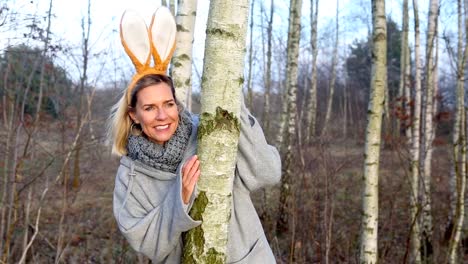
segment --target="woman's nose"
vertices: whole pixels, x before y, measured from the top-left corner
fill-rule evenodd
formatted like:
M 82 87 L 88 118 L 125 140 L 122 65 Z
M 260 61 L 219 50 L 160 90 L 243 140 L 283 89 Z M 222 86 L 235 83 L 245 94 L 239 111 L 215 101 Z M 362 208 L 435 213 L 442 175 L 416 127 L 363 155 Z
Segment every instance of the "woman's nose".
M 162 108 L 158 110 L 156 115 L 156 119 L 159 120 L 163 120 L 167 118 L 167 114 L 165 110 Z

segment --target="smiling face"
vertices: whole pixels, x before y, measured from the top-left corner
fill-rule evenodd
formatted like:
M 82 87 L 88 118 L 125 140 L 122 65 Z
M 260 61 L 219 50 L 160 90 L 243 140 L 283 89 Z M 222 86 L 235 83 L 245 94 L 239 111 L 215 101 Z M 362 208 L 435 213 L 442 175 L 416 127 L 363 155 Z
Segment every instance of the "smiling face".
M 165 83 L 160 83 L 156 84 L 153 84 L 138 91 L 136 95 L 136 105 L 130 110 L 129 114 L 133 121 L 141 126 L 143 132 L 148 138 L 150 140 L 158 144 L 163 144 L 169 140 L 175 132 L 178 126 L 179 120 L 179 114 L 177 105 L 169 85 Z

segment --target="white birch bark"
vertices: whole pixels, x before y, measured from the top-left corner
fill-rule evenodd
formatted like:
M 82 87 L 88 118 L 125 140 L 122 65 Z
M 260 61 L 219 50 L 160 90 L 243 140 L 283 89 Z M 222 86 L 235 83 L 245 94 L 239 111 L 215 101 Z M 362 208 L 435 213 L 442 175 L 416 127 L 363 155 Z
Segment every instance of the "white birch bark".
M 467 46 L 463 47 L 463 43 L 462 38 L 463 34 L 462 17 L 462 0 L 457 1 L 458 9 L 458 17 L 457 70 L 457 81 L 456 92 L 457 98 L 456 113 L 453 136 L 453 166 L 451 176 L 453 183 L 454 191 L 451 195 L 455 203 L 453 206 L 451 200 L 451 215 L 454 219 L 450 219 L 452 226 L 449 246 L 448 263 L 454 264 L 458 262 L 458 251 L 460 240 L 462 233 L 465 214 L 465 199 L 466 177 L 466 119 L 465 100 L 464 75 L 468 53 Z M 468 28 L 468 22 L 465 14 L 465 33 Z
M 199 194 L 192 208 L 191 215 L 195 220 L 203 220 L 202 224 L 188 233 L 184 247 L 183 263 L 224 263 L 226 259 L 226 250 L 231 209 L 232 189 L 240 127 L 238 116 L 240 111 L 240 101 L 243 83 L 243 72 L 249 5 L 248 0 L 211 0 L 210 5 L 205 52 L 205 58 L 202 82 L 202 102 L 201 117 L 198 134 L 199 138 L 198 152 L 202 173 L 197 186 Z M 217 121 L 225 124 L 222 129 L 216 127 Z
M 419 19 L 418 0 L 413 0 L 415 37 L 415 77 L 414 106 L 414 112 L 412 118 L 413 121 L 412 126 L 412 140 L 411 163 L 411 195 L 410 199 L 411 221 L 411 258 L 410 262 L 415 263 L 421 263 L 421 259 L 420 248 L 421 244 L 420 237 L 420 228 L 419 221 L 420 217 L 419 189 L 420 167 L 420 150 L 421 126 L 420 128 L 421 120 L 421 103 L 422 99 L 421 82 L 421 71 L 420 48 L 420 34 Z
M 421 232 L 423 243 L 422 248 L 423 258 L 429 258 L 432 250 L 432 235 L 433 229 L 431 211 L 431 173 L 432 147 L 432 143 L 435 134 L 433 120 L 433 110 L 435 102 L 434 99 L 435 80 L 434 75 L 434 48 L 436 33 L 436 28 L 438 16 L 438 0 L 431 0 L 429 3 L 429 10 L 428 25 L 426 47 L 426 73 L 425 86 L 426 90 L 425 97 L 424 126 L 423 141 L 423 179 L 422 206 L 422 228 Z
M 322 136 L 327 132 L 329 121 L 331 117 L 331 113 L 333 105 L 333 97 L 334 95 L 337 71 L 338 57 L 339 34 L 339 12 L 338 14 L 339 6 L 339 1 L 337 0 L 336 3 L 336 22 L 335 43 L 333 51 L 331 79 L 329 89 L 329 93 L 327 101 L 326 113 L 322 130 L 320 135 Z
M 252 86 L 253 80 L 252 81 L 253 65 L 253 36 L 254 18 L 254 14 L 255 0 L 251 0 L 250 15 L 250 19 L 249 32 L 250 36 L 249 45 L 249 68 L 247 82 L 247 104 L 252 111 L 253 111 L 253 90 Z
M 382 120 L 386 84 L 387 80 L 386 68 L 387 62 L 386 54 L 387 47 L 386 43 L 387 35 L 386 25 L 385 0 L 372 0 L 372 13 L 373 23 L 372 68 L 371 91 L 368 112 L 368 122 L 366 132 L 365 159 L 364 166 L 364 184 L 362 206 L 361 240 L 360 249 L 360 263 L 377 263 L 378 257 L 378 250 L 377 246 L 378 234 L 378 186 L 380 155 Z
M 288 208 L 292 194 L 292 182 L 293 151 L 296 141 L 296 125 L 297 115 L 296 98 L 297 92 L 298 62 L 301 25 L 300 21 L 302 8 L 302 0 L 290 0 L 290 7 L 288 36 L 287 51 L 287 68 L 286 85 L 287 95 L 286 99 L 287 108 L 286 117 L 287 125 L 282 144 L 282 175 L 280 191 L 279 214 L 276 228 L 279 233 L 285 233 L 289 228 L 289 212 Z
M 407 58 L 409 58 L 408 39 L 409 24 L 408 9 L 408 0 L 403 0 L 403 11 L 402 26 L 401 45 L 400 68 L 400 80 L 398 94 L 398 100 L 396 104 L 399 112 L 403 114 L 399 116 L 401 117 L 407 116 L 410 112 L 410 107 L 409 109 L 408 104 L 411 98 L 408 96 L 409 86 L 409 79 L 410 77 L 407 73 L 410 66 L 407 62 L 408 62 Z M 406 119 L 397 117 L 396 120 L 396 126 L 395 133 L 399 138 L 402 126 L 404 127 L 405 133 L 410 143 L 411 133 L 407 134 L 412 130 L 406 128 Z
M 317 58 L 318 54 L 317 41 L 317 34 L 318 8 L 319 0 L 315 0 L 315 8 L 314 5 L 314 0 L 311 0 L 311 12 L 310 10 L 311 16 L 310 18 L 311 22 L 311 41 L 312 59 L 312 63 L 311 84 L 309 92 L 309 98 L 306 115 L 307 116 L 306 135 L 306 142 L 310 142 L 311 138 L 314 137 L 316 129 L 317 109 Z
M 404 106 L 405 118 L 406 116 L 404 124 L 405 128 L 405 132 L 406 136 L 410 141 L 410 150 L 411 148 L 412 130 L 410 126 L 412 118 L 407 118 L 412 116 L 412 110 L 410 104 L 411 99 L 412 101 L 411 92 L 411 54 L 410 49 L 408 44 L 407 42 L 406 48 L 406 52 L 407 56 L 405 58 L 405 79 L 404 77 L 405 83 L 403 88 L 404 90 L 404 95 L 405 99 Z
M 178 0 L 178 7 L 176 20 L 177 26 L 176 50 L 172 59 L 172 77 L 176 92 L 176 98 L 191 111 L 191 100 L 190 100 L 192 88 L 191 75 L 192 77 L 192 54 L 194 34 L 194 29 L 196 18 L 197 0 Z

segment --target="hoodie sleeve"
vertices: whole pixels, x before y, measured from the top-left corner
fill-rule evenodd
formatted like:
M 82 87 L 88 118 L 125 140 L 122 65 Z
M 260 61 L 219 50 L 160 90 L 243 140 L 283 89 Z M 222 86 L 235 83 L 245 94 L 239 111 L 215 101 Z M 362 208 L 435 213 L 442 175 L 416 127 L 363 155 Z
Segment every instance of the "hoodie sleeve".
M 164 262 L 173 257 L 175 251 L 181 251 L 181 234 L 186 231 L 199 225 L 201 222 L 193 220 L 187 213 L 182 199 L 181 190 L 180 174 L 178 170 L 176 179 L 171 181 L 164 181 L 138 174 L 121 165 L 117 173 L 114 194 L 114 213 L 120 230 L 132 247 L 137 251 L 152 259 L 154 263 Z
M 241 131 L 239 141 L 236 167 L 237 173 L 244 186 L 250 191 L 253 191 L 262 187 L 275 184 L 280 181 L 281 173 L 281 158 L 276 148 L 268 144 L 266 141 L 263 131 L 258 122 L 250 113 L 246 107 L 243 98 L 241 100 L 241 113 L 240 117 L 241 121 Z

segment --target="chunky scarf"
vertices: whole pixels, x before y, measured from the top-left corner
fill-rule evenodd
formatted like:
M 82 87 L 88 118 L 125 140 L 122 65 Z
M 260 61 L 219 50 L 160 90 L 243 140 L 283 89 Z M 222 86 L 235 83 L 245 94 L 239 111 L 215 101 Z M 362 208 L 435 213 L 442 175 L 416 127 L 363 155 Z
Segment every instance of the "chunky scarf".
M 127 154 L 131 159 L 140 161 L 144 164 L 159 170 L 175 173 L 179 165 L 183 158 L 183 155 L 191 134 L 192 128 L 192 121 L 189 111 L 183 110 L 179 115 L 179 124 L 174 134 L 163 146 L 148 140 L 145 136 L 141 135 L 136 136 L 131 134 L 128 138 L 127 149 Z

